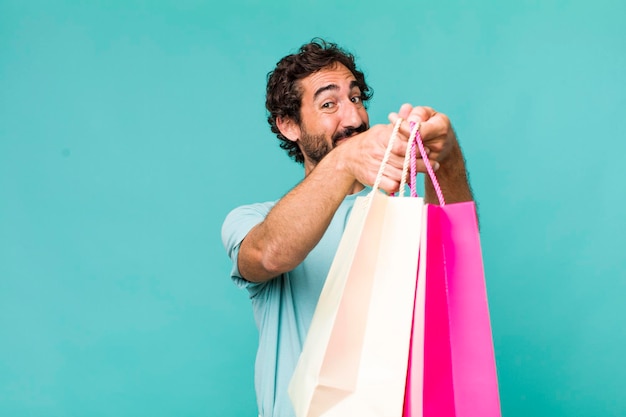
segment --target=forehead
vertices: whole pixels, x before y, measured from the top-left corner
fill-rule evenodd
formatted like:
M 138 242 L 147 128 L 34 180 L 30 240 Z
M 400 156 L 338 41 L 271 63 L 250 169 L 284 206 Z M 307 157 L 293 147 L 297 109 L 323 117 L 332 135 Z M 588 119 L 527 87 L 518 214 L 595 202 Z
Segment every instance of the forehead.
M 351 85 L 356 79 L 353 73 L 346 67 L 342 64 L 336 63 L 331 66 L 326 67 L 300 80 L 300 86 L 302 90 L 302 95 L 303 99 L 311 99 L 317 91 L 331 85 L 335 85 L 340 88 L 344 88 L 349 89 Z

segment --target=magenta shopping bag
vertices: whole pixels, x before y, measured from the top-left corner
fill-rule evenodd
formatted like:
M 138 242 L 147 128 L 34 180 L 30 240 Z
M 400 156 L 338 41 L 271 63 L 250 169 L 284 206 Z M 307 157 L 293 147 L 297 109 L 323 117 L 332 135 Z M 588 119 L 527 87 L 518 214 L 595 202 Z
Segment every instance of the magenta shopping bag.
M 440 200 L 440 206 L 426 205 L 418 275 L 412 337 L 405 395 L 404 417 L 501 417 L 495 361 L 480 241 L 474 202 L 466 202 L 446 205 L 433 172 L 428 170 Z M 417 134 L 417 145 L 421 147 L 421 140 Z

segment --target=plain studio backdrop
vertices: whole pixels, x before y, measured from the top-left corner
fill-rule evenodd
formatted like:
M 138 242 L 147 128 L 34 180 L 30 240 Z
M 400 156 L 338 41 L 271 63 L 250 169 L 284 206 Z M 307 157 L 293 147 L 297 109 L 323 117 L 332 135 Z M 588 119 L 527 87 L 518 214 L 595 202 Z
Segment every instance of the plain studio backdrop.
M 317 35 L 354 51 L 375 92 L 370 108 L 372 123 L 381 123 L 404 102 L 430 106 L 450 116 L 464 151 L 481 218 L 481 234 L 504 416 L 626 416 L 626 282 L 625 194 L 626 165 L 626 2 L 618 1 L 343 1 L 12 1 L 0 0 L 0 416 L 256 416 L 253 373 L 257 335 L 247 294 L 230 283 L 228 260 L 219 238 L 223 217 L 236 205 L 278 199 L 302 178 L 302 168 L 289 160 L 267 125 L 264 104 L 265 77 L 279 59 Z

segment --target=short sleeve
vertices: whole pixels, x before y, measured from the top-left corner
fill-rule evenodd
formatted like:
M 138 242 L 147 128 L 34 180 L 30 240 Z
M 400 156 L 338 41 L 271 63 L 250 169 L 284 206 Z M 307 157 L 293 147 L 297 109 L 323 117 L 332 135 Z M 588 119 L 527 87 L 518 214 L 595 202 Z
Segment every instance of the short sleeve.
M 231 211 L 226 217 L 222 226 L 222 242 L 227 253 L 232 262 L 231 278 L 238 287 L 250 289 L 258 284 L 245 280 L 241 275 L 238 269 L 238 259 L 239 249 L 242 241 L 252 228 L 264 220 L 267 215 L 274 204 L 273 202 L 268 202 L 242 206 Z

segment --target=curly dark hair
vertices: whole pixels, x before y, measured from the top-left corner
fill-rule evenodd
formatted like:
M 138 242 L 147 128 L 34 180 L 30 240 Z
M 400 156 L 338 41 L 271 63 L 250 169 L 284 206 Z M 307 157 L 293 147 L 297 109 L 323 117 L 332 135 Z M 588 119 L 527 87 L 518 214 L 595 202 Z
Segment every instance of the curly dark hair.
M 372 98 L 373 92 L 366 82 L 364 74 L 356 68 L 354 55 L 339 47 L 334 43 L 328 42 L 320 38 L 314 38 L 311 42 L 301 46 L 298 52 L 284 57 L 277 63 L 276 68 L 267 74 L 266 107 L 269 113 L 268 120 L 272 130 L 281 142 L 280 147 L 288 152 L 288 155 L 300 164 L 304 163 L 303 153 L 297 144 L 283 136 L 277 126 L 277 118 L 288 118 L 299 124 L 301 123 L 301 101 L 303 93 L 299 81 L 316 72 L 333 65 L 340 63 L 349 69 L 355 77 L 361 92 L 361 99 L 364 105 Z

